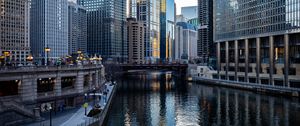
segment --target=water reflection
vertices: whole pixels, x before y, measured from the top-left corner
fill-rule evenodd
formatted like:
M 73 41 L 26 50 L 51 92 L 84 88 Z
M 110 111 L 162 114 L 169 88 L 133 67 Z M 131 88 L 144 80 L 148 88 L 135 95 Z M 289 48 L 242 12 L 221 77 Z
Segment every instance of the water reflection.
M 212 87 L 203 85 L 192 84 L 188 84 L 184 81 L 175 77 L 170 73 L 147 72 L 125 74 L 123 78 L 120 77 L 118 93 L 115 99 L 106 124 L 114 126 L 118 125 L 149 125 L 158 126 L 189 125 L 193 126 L 198 125 L 246 125 L 244 126 L 253 125 L 270 125 L 275 126 L 280 125 L 287 126 L 300 124 L 300 105 L 298 99 L 289 99 L 257 94 L 250 92 L 225 88 Z

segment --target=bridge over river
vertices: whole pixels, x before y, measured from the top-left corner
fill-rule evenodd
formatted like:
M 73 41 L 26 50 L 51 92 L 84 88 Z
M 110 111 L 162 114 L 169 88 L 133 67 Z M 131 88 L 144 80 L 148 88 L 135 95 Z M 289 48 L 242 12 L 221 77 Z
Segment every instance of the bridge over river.
M 186 73 L 188 68 L 188 64 L 122 64 L 120 65 L 123 71 L 134 70 L 166 70 L 175 71 L 179 73 Z

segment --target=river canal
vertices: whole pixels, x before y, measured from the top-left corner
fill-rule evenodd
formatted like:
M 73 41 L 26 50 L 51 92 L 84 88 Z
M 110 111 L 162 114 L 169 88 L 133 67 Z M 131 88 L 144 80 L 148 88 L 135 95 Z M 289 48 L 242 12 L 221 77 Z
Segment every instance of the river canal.
M 189 83 L 175 76 L 170 72 L 146 71 L 148 72 L 136 72 L 124 74 L 118 81 L 118 90 L 108 115 L 105 125 L 112 126 L 121 126 L 125 125 L 138 126 L 172 126 L 176 125 L 181 126 L 195 126 L 200 125 L 204 126 L 211 125 L 221 125 L 225 126 L 234 125 L 238 126 L 242 125 L 247 126 L 253 125 L 272 126 L 298 126 L 300 123 L 300 103 L 298 98 L 289 98 L 274 96 L 253 93 L 253 92 L 228 88 L 211 86 Z

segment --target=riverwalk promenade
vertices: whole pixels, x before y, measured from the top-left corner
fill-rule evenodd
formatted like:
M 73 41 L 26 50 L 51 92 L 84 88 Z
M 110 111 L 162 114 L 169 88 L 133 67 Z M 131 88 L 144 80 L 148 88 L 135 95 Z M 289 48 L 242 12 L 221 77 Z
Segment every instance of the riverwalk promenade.
M 75 108 L 70 110 L 65 110 L 67 111 L 58 114 L 52 118 L 52 125 L 55 126 L 86 126 L 97 123 L 97 124 L 101 125 L 103 122 L 113 97 L 113 95 L 115 91 L 116 86 L 111 83 L 112 82 L 106 82 L 103 89 L 104 90 L 98 91 L 101 92 L 96 94 L 100 94 L 97 98 L 96 103 L 100 105 L 101 109 L 102 110 L 100 114 L 94 117 L 87 117 L 85 114 L 85 109 L 83 106 Z M 49 116 L 46 116 L 44 120 L 24 125 L 27 126 L 49 126 L 50 124 L 50 120 Z M 88 113 L 93 107 L 96 101 L 92 101 L 88 103 L 87 112 Z M 105 95 L 102 93 L 100 93 L 104 91 L 108 91 L 107 95 Z

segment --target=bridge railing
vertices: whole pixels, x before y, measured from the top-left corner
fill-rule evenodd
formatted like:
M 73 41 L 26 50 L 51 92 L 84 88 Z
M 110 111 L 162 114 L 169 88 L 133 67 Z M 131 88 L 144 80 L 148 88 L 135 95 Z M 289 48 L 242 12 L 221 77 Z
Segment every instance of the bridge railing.
M 60 70 L 64 70 L 81 69 L 89 69 L 98 68 L 102 68 L 103 66 L 99 64 L 99 65 L 94 64 L 91 64 L 87 65 L 70 65 L 54 66 L 1 66 L 0 69 L 0 73 L 3 72 L 12 72 L 29 71 L 43 71 Z

